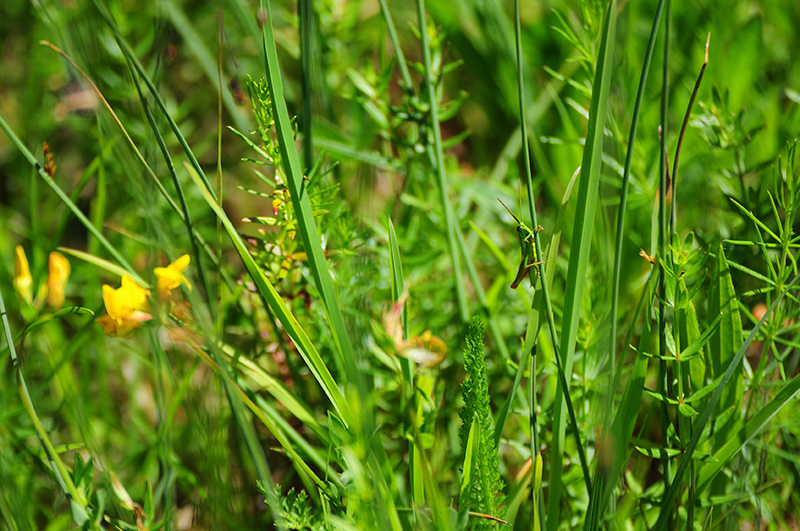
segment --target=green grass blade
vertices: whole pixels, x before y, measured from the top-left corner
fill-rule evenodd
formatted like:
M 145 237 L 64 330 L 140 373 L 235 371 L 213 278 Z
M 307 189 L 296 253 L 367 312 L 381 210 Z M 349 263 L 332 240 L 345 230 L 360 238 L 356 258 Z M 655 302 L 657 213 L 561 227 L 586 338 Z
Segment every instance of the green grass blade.
M 51 469 L 62 491 L 69 502 L 72 512 L 73 519 L 78 526 L 82 526 L 89 520 L 89 510 L 88 503 L 82 491 L 77 489 L 67 468 L 59 456 L 37 414 L 28 390 L 17 355 L 3 297 L 2 290 L 0 290 L 0 316 L 3 333 L 16 376 L 18 390 L 23 406 L 29 417 L 44 451 Z M 4 123 L 0 117 L 0 122 Z
M 694 426 L 694 434 L 685 451 L 684 455 L 693 455 L 705 427 L 722 395 L 736 370 L 741 369 L 740 365 L 747 350 L 765 322 L 779 303 L 800 280 L 799 274 L 780 293 L 748 335 L 746 339 L 730 362 L 720 382 L 698 420 Z M 672 507 L 679 493 L 682 478 L 691 460 L 686 458 L 680 462 L 672 482 L 665 494 L 662 503 L 661 512 L 654 527 L 654 531 L 665 531 L 672 512 Z
M 227 345 L 219 346 L 220 350 L 232 364 L 262 389 L 272 395 L 275 400 L 282 405 L 306 427 L 310 429 L 327 444 L 329 438 L 326 428 L 321 425 L 306 404 L 302 402 L 296 394 L 289 389 L 279 380 L 268 373 L 256 363 Z
M 711 378 L 715 379 L 724 373 L 740 344 L 743 335 L 742 324 L 730 270 L 721 244 L 719 244 L 709 295 L 708 306 L 708 320 L 717 316 L 721 317 L 719 326 L 710 338 L 709 347 L 711 374 Z M 743 367 L 739 366 L 733 375 L 734 381 L 730 382 L 720 398 L 715 414 L 719 414 L 732 405 L 742 403 L 743 385 Z M 726 444 L 733 424 L 719 430 L 714 438 L 714 447 L 718 448 Z M 709 324 L 708 329 L 714 328 Z
M 267 77 L 272 97 L 276 133 L 284 171 L 298 223 L 298 229 L 309 260 L 309 267 L 322 300 L 329 321 L 339 361 L 345 371 L 348 383 L 355 384 L 360 383 L 355 357 L 326 259 L 322 250 L 320 236 L 314 220 L 300 162 L 294 141 L 293 130 L 283 92 L 283 84 L 278 62 L 277 52 L 273 30 L 272 8 L 262 8 L 265 18 L 262 28 L 262 43 Z
M 458 514 L 456 528 L 459 529 L 467 529 L 471 496 L 471 492 L 478 460 L 478 449 L 480 446 L 480 437 L 479 420 L 477 414 L 473 419 L 467 443 L 462 471 L 462 479 L 460 489 Z
M 591 102 L 591 109 L 581 169 L 573 234 L 571 241 L 570 257 L 565 296 L 561 350 L 564 373 L 568 376 L 572 374 L 572 365 L 585 280 L 591 253 L 591 241 L 598 196 L 598 189 L 602 152 L 603 134 L 607 113 L 616 28 L 617 0 L 610 0 L 605 13 Z M 566 425 L 563 408 L 563 390 L 560 385 L 556 393 L 553 435 L 550 447 L 552 460 L 550 467 L 548 508 L 546 527 L 548 531 L 554 531 L 559 527 L 561 493 L 563 440 Z
M 74 249 L 59 247 L 59 251 L 85 261 L 108 272 L 120 277 L 124 275 L 129 274 L 127 270 L 113 263 L 85 252 Z M 140 286 L 147 289 L 151 288 L 150 284 L 142 281 Z
M 306 172 L 310 172 L 313 166 L 314 156 L 312 124 L 312 82 L 313 64 L 312 60 L 314 27 L 314 18 L 313 3 L 309 0 L 298 0 L 298 17 L 299 21 L 301 74 L 302 108 L 300 119 L 300 131 L 303 136 L 303 164 Z
M 610 438 L 614 443 L 613 448 L 614 454 L 611 468 L 607 471 L 598 468 L 597 481 L 598 487 L 603 484 L 602 497 L 594 503 L 590 502 L 590 507 L 587 511 L 591 516 L 587 518 L 584 529 L 597 529 L 602 521 L 604 511 L 615 485 L 613 478 L 617 478 L 627 461 L 628 451 L 638 416 L 648 365 L 648 358 L 642 354 L 651 348 L 651 320 L 649 311 L 655 298 L 654 276 L 651 272 L 634 316 L 634 323 L 642 308 L 647 308 L 644 318 L 639 342 L 638 351 L 631 374 L 610 428 Z
M 701 492 L 710 485 L 715 476 L 719 473 L 735 454 L 742 450 L 751 439 L 765 426 L 772 420 L 779 411 L 793 399 L 800 389 L 800 375 L 797 375 L 783 386 L 771 401 L 760 410 L 742 427 L 734 434 L 730 435 L 728 440 L 712 457 L 717 461 L 708 463 L 702 467 L 699 473 L 697 492 Z
M 643 63 L 640 79 L 633 111 L 625 161 L 620 196 L 620 203 L 618 207 L 612 292 L 611 293 L 611 307 L 610 311 L 611 319 L 610 346 L 612 375 L 614 371 L 616 351 L 617 317 L 619 299 L 620 279 L 622 264 L 622 249 L 625 232 L 625 221 L 630 180 L 630 174 L 639 122 L 641 108 L 661 17 L 665 0 L 659 0 L 651 29 Z M 612 407 L 608 407 L 606 412 L 610 415 Z M 613 392 L 609 395 L 613 399 Z
M 195 181 L 204 198 L 221 221 L 248 272 L 265 302 L 273 311 L 294 343 L 307 365 L 338 413 L 346 424 L 350 423 L 350 409 L 343 395 L 325 364 L 313 344 L 289 309 L 255 263 L 244 242 L 226 214 L 213 198 L 208 190 L 202 186 L 202 182 L 193 169 L 188 163 L 184 163 L 187 170 Z
M 231 377 L 228 373 L 227 360 L 213 343 L 209 342 L 213 356 L 196 347 L 198 355 L 203 356 L 210 365 L 215 368 L 223 379 L 228 396 L 237 421 L 247 440 L 248 449 L 251 453 L 261 480 L 268 484 L 272 482 L 268 466 L 263 454 L 263 450 L 251 423 L 245 418 L 242 405 L 246 406 L 264 425 L 275 437 L 298 469 L 310 478 L 322 489 L 328 492 L 329 485 L 317 475 L 296 451 L 293 444 L 271 419 L 260 409 L 246 392 Z

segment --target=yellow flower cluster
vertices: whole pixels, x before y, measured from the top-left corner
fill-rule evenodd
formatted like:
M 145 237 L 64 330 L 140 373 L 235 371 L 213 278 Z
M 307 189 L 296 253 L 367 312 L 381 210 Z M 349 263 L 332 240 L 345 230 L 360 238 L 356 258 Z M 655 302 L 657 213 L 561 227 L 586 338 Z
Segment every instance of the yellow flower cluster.
M 151 319 L 149 300 L 150 291 L 140 286 L 129 275 L 123 275 L 120 288 L 115 289 L 108 285 L 103 285 L 103 298 L 107 314 L 97 319 L 106 334 L 115 337 L 129 337 L 144 323 Z M 28 307 L 33 306 L 39 309 L 45 298 L 51 307 L 59 309 L 65 302 L 65 289 L 70 273 L 70 263 L 64 256 L 56 252 L 50 253 L 48 263 L 49 270 L 47 280 L 41 287 L 35 301 L 32 275 L 24 249 L 18 245 L 15 250 L 13 285 L 20 298 Z M 191 291 L 191 285 L 183 274 L 190 264 L 190 255 L 184 255 L 165 267 L 158 267 L 153 270 L 157 280 L 157 290 L 161 302 L 169 299 L 173 290 L 185 283 Z
M 96 319 L 108 336 L 128 338 L 144 323 L 151 319 L 149 301 L 150 291 L 140 286 L 129 276 L 123 274 L 121 288 L 115 289 L 107 285 L 103 285 L 103 300 L 108 314 Z M 157 278 L 157 287 L 160 299 L 165 300 L 169 298 L 172 290 L 185 283 L 191 290 L 191 286 L 183 274 L 190 262 L 190 255 L 184 255 L 166 267 L 158 267 L 153 270 Z

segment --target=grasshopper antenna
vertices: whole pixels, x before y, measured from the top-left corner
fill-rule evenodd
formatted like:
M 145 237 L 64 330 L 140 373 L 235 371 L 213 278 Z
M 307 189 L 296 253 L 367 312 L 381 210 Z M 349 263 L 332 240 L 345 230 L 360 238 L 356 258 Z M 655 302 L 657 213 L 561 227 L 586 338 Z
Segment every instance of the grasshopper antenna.
M 498 200 L 501 204 L 509 213 L 519 225 L 520 224 L 520 220 L 517 217 L 509 208 L 509 207 L 498 198 Z

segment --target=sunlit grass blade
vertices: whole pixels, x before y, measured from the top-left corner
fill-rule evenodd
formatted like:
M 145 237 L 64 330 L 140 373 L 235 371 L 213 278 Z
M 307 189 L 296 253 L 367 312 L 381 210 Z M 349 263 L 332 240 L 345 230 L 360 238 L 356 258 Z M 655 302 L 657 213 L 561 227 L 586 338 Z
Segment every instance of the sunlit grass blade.
M 339 302 L 328 265 L 323 252 L 319 233 L 313 216 L 302 169 L 293 136 L 293 129 L 284 97 L 282 77 L 279 66 L 273 30 L 272 10 L 261 7 L 264 16 L 262 42 L 267 77 L 270 89 L 278 144 L 284 171 L 298 223 L 298 228 L 309 262 L 309 267 L 322 300 L 330 325 L 339 361 L 345 371 L 346 382 L 357 386 L 361 383 L 351 340 L 347 332 Z
M 270 418 L 260 409 L 245 391 L 228 374 L 227 360 L 221 354 L 215 345 L 209 343 L 211 354 L 196 346 L 195 350 L 223 379 L 231 407 L 235 414 L 237 423 L 242 430 L 246 438 L 251 439 L 246 443 L 252 456 L 261 480 L 271 484 L 272 480 L 262 449 L 252 425 L 245 416 L 242 408 L 242 404 L 248 408 L 264 425 L 277 440 L 300 472 L 307 474 L 319 487 L 328 493 L 329 485 L 315 473 L 296 451 L 292 443 Z
M 564 375 L 572 375 L 572 365 L 584 288 L 591 252 L 591 242 L 598 196 L 598 186 L 602 160 L 603 134 L 608 108 L 610 82 L 613 66 L 614 40 L 616 32 L 617 1 L 611 0 L 606 9 L 602 29 L 591 102 L 591 108 L 581 169 L 574 226 L 571 244 L 563 313 L 563 327 L 561 335 L 561 352 Z M 559 527 L 561 498 L 563 440 L 566 426 L 563 397 L 563 389 L 559 385 L 555 401 L 553 436 L 550 446 L 551 454 L 548 506 L 546 527 L 548 531 L 554 531 Z
M 113 263 L 88 253 L 76 249 L 72 249 L 64 247 L 58 247 L 59 251 L 85 261 L 116 276 L 121 277 L 129 273 L 127 270 Z M 150 284 L 142 280 L 140 286 L 147 289 L 151 288 Z
M 326 430 L 317 420 L 306 404 L 302 402 L 298 396 L 277 379 L 263 369 L 259 365 L 231 347 L 223 344 L 219 348 L 233 366 L 238 369 L 261 388 L 266 391 L 280 404 L 300 421 L 303 425 L 311 430 L 325 442 L 329 442 L 329 436 Z
M 264 301 L 273 311 L 294 343 L 304 360 L 346 425 L 350 423 L 350 409 L 343 395 L 324 362 L 309 338 L 289 309 L 255 263 L 246 246 L 227 215 L 211 196 L 209 191 L 205 189 L 191 166 L 185 163 L 186 169 L 195 181 L 205 200 L 220 219 L 240 257 Z

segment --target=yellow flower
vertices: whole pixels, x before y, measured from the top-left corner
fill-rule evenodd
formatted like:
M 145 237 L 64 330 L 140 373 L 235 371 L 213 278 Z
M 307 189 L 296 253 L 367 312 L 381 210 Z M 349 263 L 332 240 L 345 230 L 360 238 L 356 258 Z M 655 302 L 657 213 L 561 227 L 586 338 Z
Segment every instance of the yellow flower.
M 49 272 L 47 281 L 48 289 L 48 304 L 53 307 L 58 308 L 63 305 L 65 298 L 64 290 L 70 273 L 70 263 L 64 256 L 56 252 L 52 252 L 49 256 Z
M 97 320 L 107 335 L 117 337 L 129 337 L 135 330 L 152 317 L 148 312 L 144 311 L 149 309 L 147 298 L 151 292 L 139 286 L 128 275 L 123 275 L 121 288 L 115 289 L 107 285 L 103 285 L 103 298 L 107 314 Z
M 191 285 L 182 273 L 187 269 L 190 262 L 190 257 L 187 253 L 176 260 L 166 267 L 158 267 L 153 269 L 158 281 L 157 287 L 159 295 L 162 300 L 169 298 L 171 290 L 177 288 L 184 282 L 191 291 Z
M 15 251 L 14 272 L 13 284 L 16 290 L 23 300 L 32 305 L 32 286 L 33 280 L 29 269 L 29 265 L 23 247 L 17 244 Z

